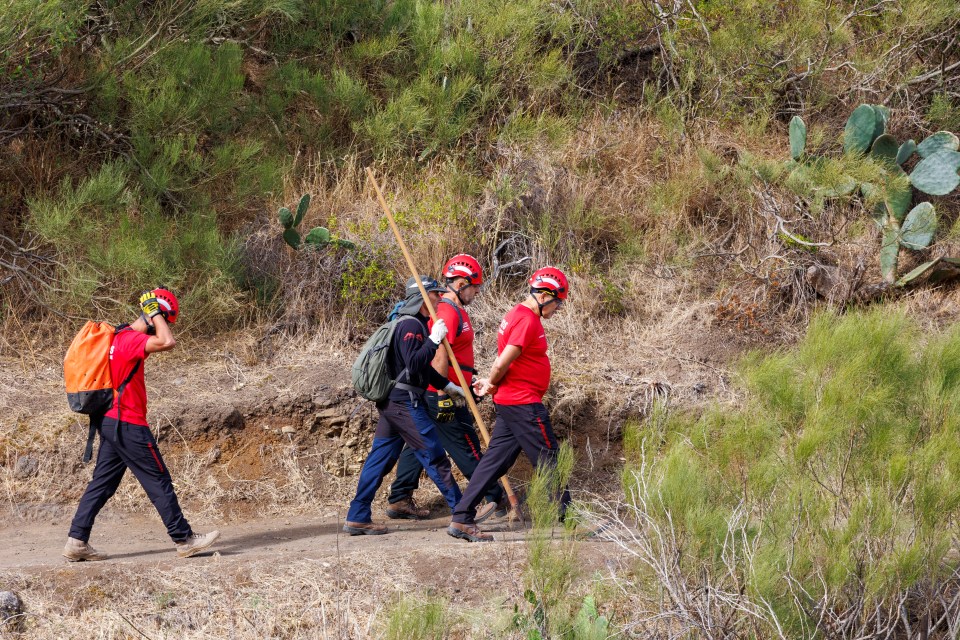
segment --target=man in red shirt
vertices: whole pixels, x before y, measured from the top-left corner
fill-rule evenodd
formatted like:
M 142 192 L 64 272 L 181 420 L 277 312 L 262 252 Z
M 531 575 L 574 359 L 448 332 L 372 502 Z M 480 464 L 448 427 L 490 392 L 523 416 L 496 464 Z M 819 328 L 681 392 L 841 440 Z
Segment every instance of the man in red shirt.
M 559 446 L 542 399 L 549 385 L 551 371 L 542 319 L 550 318 L 561 308 L 568 296 L 569 286 L 566 276 L 556 267 L 545 267 L 536 271 L 529 280 L 530 293 L 528 298 L 514 307 L 503 319 L 498 330 L 498 355 L 487 378 L 478 379 L 473 384 L 478 395 L 482 396 L 492 393 L 497 415 L 489 447 L 474 472 L 460 502 L 456 505 L 448 531 L 449 535 L 474 542 L 494 540 L 491 535 L 483 532 L 477 527 L 474 514 L 486 488 L 508 472 L 522 450 L 534 466 L 555 466 Z M 570 500 L 570 494 L 565 489 L 560 497 L 561 514 Z
M 443 268 L 446 290 L 436 307 L 436 314 L 450 329 L 446 337 L 469 385 L 474 373 L 474 331 L 466 308 L 474 299 L 483 281 L 481 266 L 475 258 L 467 254 L 458 254 L 449 259 Z M 436 435 L 443 448 L 451 457 L 467 480 L 471 478 L 481 458 L 482 450 L 472 414 L 467 406 L 456 406 L 447 393 L 430 386 L 425 396 L 430 417 L 436 424 Z M 429 509 L 419 507 L 413 500 L 413 493 L 418 487 L 423 467 L 410 447 L 405 445 L 398 462 L 395 480 L 391 486 L 387 516 L 394 519 L 421 519 L 429 517 Z M 480 507 L 475 517 L 477 522 L 481 522 L 495 511 L 504 498 L 503 489 L 495 482 L 485 493 L 487 502 Z M 454 384 L 459 384 L 456 373 L 450 364 L 446 349 L 438 349 L 432 361 L 432 367 Z M 431 320 L 427 328 L 434 326 Z
M 127 468 L 131 470 L 146 492 L 159 513 L 180 557 L 189 557 L 209 548 L 219 536 L 218 530 L 203 535 L 194 533 L 184 516 L 177 499 L 171 477 L 147 422 L 147 399 L 143 364 L 150 354 L 172 349 L 176 343 L 170 328 L 178 319 L 179 305 L 173 293 L 161 287 L 143 294 L 139 301 L 142 313 L 134 323 L 119 327 L 110 349 L 110 373 L 115 385 L 127 381 L 115 398 L 113 406 L 105 415 L 99 428 L 100 444 L 93 476 L 81 499 L 72 523 L 63 555 L 70 561 L 90 561 L 107 559 L 107 555 L 96 551 L 88 542 L 96 516 L 117 489 Z

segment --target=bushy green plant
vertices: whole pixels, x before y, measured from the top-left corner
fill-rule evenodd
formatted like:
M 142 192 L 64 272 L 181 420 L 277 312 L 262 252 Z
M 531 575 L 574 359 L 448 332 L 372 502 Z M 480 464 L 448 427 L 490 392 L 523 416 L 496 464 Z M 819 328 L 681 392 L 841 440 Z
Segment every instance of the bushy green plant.
M 781 354 L 752 356 L 740 367 L 747 395 L 742 409 L 717 408 L 702 417 L 679 416 L 671 419 L 665 433 L 641 430 L 644 446 L 632 465 L 648 469 L 652 484 L 627 487 L 654 508 L 645 513 L 660 522 L 668 517 L 689 555 L 680 561 L 683 572 L 713 571 L 715 579 L 734 571 L 748 594 L 776 616 L 790 637 L 809 637 L 845 616 L 880 626 L 899 623 L 897 606 L 903 595 L 919 588 L 930 594 L 944 593 L 956 562 L 944 560 L 954 541 L 954 521 L 960 513 L 960 449 L 950 444 L 960 432 L 960 367 L 960 329 L 931 335 L 900 313 L 883 308 L 841 317 L 817 315 L 800 345 Z M 921 616 L 926 607 L 939 607 L 932 597 L 904 615 Z
M 60 290 L 51 293 L 49 304 L 59 311 L 92 315 L 91 299 L 125 300 L 124 289 L 131 293 L 165 282 L 177 289 L 184 304 L 184 326 L 214 326 L 222 320 L 235 315 L 242 298 L 235 294 L 236 252 L 233 243 L 220 232 L 214 218 L 201 212 L 170 219 L 152 201 L 136 191 L 122 162 L 103 164 L 90 178 L 76 182 L 64 180 L 58 192 L 51 197 L 39 197 L 30 202 L 31 228 L 43 239 L 56 248 L 62 268 Z M 106 309 L 121 316 L 127 310 Z M 200 296 L 205 290 L 210 296 Z
M 553 533 L 558 530 L 566 532 L 567 528 L 560 524 L 560 517 L 558 497 L 567 484 L 574 465 L 574 452 L 567 442 L 560 446 L 556 468 L 538 466 L 529 487 L 526 502 L 533 527 L 528 540 L 528 564 L 524 581 L 525 588 L 524 599 L 529 608 L 524 610 L 517 606 L 513 624 L 530 638 L 543 638 L 560 637 L 569 632 L 575 614 L 569 592 L 578 572 L 575 549 L 576 543 L 572 536 L 565 535 L 559 540 L 554 540 Z M 573 519 L 567 520 L 572 526 Z

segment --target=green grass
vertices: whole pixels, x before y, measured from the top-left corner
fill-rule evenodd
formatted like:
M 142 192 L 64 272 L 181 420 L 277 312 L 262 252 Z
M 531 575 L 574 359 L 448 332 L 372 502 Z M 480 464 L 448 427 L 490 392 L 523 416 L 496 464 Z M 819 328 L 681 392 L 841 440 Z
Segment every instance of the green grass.
M 420 600 L 409 596 L 403 596 L 386 612 L 385 629 L 385 639 L 390 640 L 440 640 L 451 637 L 449 631 L 456 621 L 452 610 L 443 600 L 435 599 Z

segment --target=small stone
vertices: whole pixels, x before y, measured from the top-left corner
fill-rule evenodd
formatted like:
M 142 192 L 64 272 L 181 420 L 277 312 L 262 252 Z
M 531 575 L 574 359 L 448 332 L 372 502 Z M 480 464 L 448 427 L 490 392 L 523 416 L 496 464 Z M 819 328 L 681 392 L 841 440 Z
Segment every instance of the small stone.
M 2 591 L 0 594 L 0 630 L 4 630 L 16 632 L 20 632 L 24 630 L 23 602 L 15 592 L 9 591 Z
M 35 457 L 28 455 L 18 456 L 15 464 L 14 473 L 18 479 L 23 479 L 31 477 L 37 474 L 39 469 L 39 461 Z
M 297 430 L 292 426 L 287 425 L 281 428 L 281 433 L 286 434 L 294 434 Z

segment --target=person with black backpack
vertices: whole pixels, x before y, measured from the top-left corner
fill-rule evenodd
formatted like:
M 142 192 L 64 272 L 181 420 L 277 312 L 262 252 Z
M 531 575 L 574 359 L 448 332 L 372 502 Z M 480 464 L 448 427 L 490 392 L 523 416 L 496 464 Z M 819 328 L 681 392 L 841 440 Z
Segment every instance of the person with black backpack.
M 111 408 L 94 423 L 101 439 L 93 475 L 78 505 L 62 555 L 72 562 L 104 560 L 109 557 L 90 546 L 89 539 L 96 516 L 116 491 L 127 469 L 131 470 L 151 500 L 162 519 L 180 557 L 190 557 L 209 548 L 220 536 L 217 530 L 203 535 L 195 533 L 186 519 L 178 502 L 171 476 L 147 421 L 147 398 L 143 364 L 150 354 L 171 350 L 177 344 L 170 328 L 179 318 L 179 302 L 173 293 L 162 287 L 142 294 L 139 300 L 141 316 L 131 324 L 118 327 L 109 351 L 110 375 L 113 381 L 124 381 L 122 392 L 115 394 Z
M 384 478 L 396 463 L 405 442 L 410 447 L 452 509 L 460 501 L 461 491 L 453 477 L 450 463 L 437 438 L 434 424 L 428 413 L 424 397 L 428 384 L 441 389 L 449 395 L 464 396 L 464 390 L 441 375 L 431 364 L 437 350 L 447 333 L 446 323 L 440 318 L 429 330 L 427 326 L 428 312 L 416 278 L 411 277 L 406 284 L 406 298 L 396 312 L 399 316 L 392 322 L 393 330 L 389 342 L 386 372 L 392 387 L 387 396 L 377 401 L 379 415 L 370 452 L 361 470 L 355 497 L 350 504 L 343 531 L 351 535 L 376 535 L 388 533 L 386 526 L 372 522 L 371 504 Z M 429 276 L 421 276 L 420 281 L 434 307 L 439 303 L 440 293 L 447 290 Z
M 474 330 L 465 306 L 471 305 L 483 282 L 482 268 L 476 258 L 467 254 L 458 254 L 446 261 L 442 273 L 447 288 L 436 308 L 437 317 L 445 322 L 450 329 L 447 338 L 469 386 L 474 372 Z M 441 390 L 431 386 L 426 393 L 428 412 L 436 424 L 437 438 L 469 482 L 482 456 L 481 440 L 478 436 L 472 413 L 465 405 L 457 406 L 454 399 Z M 422 519 L 429 516 L 429 510 L 418 506 L 412 496 L 418 487 L 423 468 L 410 448 L 404 447 L 397 465 L 396 477 L 391 487 L 386 514 L 391 519 Z M 478 507 L 475 522 L 482 522 L 497 511 L 500 505 L 505 506 L 503 488 L 495 481 L 486 491 L 486 502 Z M 456 376 L 445 349 L 438 349 L 433 361 L 433 367 L 442 374 L 446 374 L 450 382 L 456 382 Z M 507 515 L 504 508 L 498 515 Z

